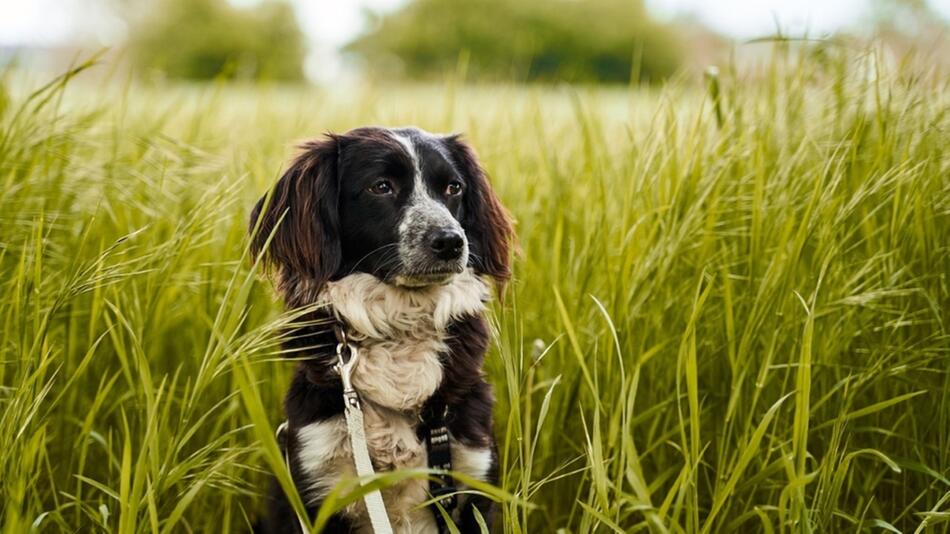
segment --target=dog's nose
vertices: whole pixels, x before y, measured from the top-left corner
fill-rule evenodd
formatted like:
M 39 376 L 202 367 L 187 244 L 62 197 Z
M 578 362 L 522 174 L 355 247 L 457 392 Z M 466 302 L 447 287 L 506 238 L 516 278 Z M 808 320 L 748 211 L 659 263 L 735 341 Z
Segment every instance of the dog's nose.
M 458 259 L 462 254 L 464 242 L 463 237 L 458 231 L 452 230 L 439 230 L 435 234 L 430 243 L 431 249 L 439 259 L 447 261 Z

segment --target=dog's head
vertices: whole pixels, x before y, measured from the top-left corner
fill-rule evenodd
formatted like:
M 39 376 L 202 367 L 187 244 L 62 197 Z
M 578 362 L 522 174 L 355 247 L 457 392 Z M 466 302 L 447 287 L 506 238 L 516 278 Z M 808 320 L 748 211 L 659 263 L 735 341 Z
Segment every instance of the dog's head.
M 510 276 L 509 251 L 513 235 L 508 215 L 492 191 L 490 184 L 472 149 L 456 135 L 438 136 L 413 128 L 391 129 L 367 127 L 305 143 L 302 151 L 269 194 L 260 199 L 251 214 L 252 252 L 278 271 L 281 280 L 305 280 L 318 291 L 327 282 L 355 272 L 370 273 L 391 284 L 407 287 L 420 287 L 445 283 L 468 267 L 503 284 Z

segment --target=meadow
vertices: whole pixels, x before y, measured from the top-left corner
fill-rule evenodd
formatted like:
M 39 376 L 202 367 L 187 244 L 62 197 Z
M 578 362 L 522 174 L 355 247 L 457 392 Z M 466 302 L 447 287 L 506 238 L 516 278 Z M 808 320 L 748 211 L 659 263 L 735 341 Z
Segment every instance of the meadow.
M 285 473 L 274 435 L 293 364 L 279 356 L 280 329 L 291 320 L 247 255 L 247 213 L 276 178 L 299 140 L 366 124 L 403 125 L 467 133 L 515 220 L 520 243 L 512 282 L 492 308 L 496 339 L 486 364 L 498 400 L 495 414 L 502 475 L 500 490 L 503 532 L 950 532 L 950 81 L 945 74 L 923 73 L 855 49 L 801 55 L 781 48 L 754 73 L 723 72 L 702 83 L 681 80 L 660 88 L 478 85 L 457 74 L 438 86 L 360 86 L 346 91 L 274 85 L 148 85 L 90 71 L 40 84 L 7 76 L 0 95 L 0 519 L 4 532 L 241 532 L 256 514 L 270 473 Z

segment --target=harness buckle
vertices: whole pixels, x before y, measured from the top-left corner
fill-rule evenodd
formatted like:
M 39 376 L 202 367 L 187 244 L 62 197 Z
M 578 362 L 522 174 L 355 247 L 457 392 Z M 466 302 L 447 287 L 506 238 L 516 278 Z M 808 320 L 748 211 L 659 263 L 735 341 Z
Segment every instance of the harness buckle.
M 459 490 L 453 485 L 444 481 L 444 484 L 436 487 L 430 487 L 430 491 L 431 497 L 443 507 L 446 511 L 451 513 L 452 509 L 456 506 L 456 492 Z

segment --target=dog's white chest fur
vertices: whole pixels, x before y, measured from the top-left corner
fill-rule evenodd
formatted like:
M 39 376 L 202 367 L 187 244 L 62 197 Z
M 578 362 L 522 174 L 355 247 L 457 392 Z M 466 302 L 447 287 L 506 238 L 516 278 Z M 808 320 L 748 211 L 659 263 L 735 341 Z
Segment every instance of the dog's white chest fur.
M 352 379 L 362 401 L 367 443 L 374 466 L 379 471 L 427 467 L 425 445 L 416 438 L 417 412 L 441 384 L 443 373 L 439 354 L 445 351 L 446 330 L 452 320 L 466 315 L 482 313 L 489 294 L 486 283 L 470 271 L 465 271 L 446 285 L 420 289 L 401 289 L 384 283 L 369 274 L 357 273 L 329 283 L 320 296 L 348 326 L 348 333 L 359 346 L 360 353 Z M 354 475 L 352 455 L 344 419 L 342 415 L 297 430 L 301 466 L 309 478 L 309 499 L 320 498 L 343 478 Z M 430 510 L 417 508 L 427 497 L 427 479 L 409 479 L 382 492 L 394 529 L 400 532 L 434 532 L 435 526 Z M 484 480 L 491 461 L 491 450 L 466 447 L 452 440 L 452 461 L 455 469 Z M 366 515 L 360 501 L 343 512 L 358 522 Z
M 357 273 L 329 283 L 320 296 L 320 300 L 330 305 L 349 328 L 349 335 L 359 344 L 360 356 L 354 371 L 353 382 L 362 399 L 386 408 L 402 411 L 416 411 L 435 391 L 442 381 L 442 368 L 439 356 L 446 348 L 444 343 L 447 327 L 452 320 L 466 315 L 482 313 L 489 294 L 486 283 L 469 270 L 455 277 L 446 285 L 417 289 L 403 289 L 385 283 L 369 274 Z

